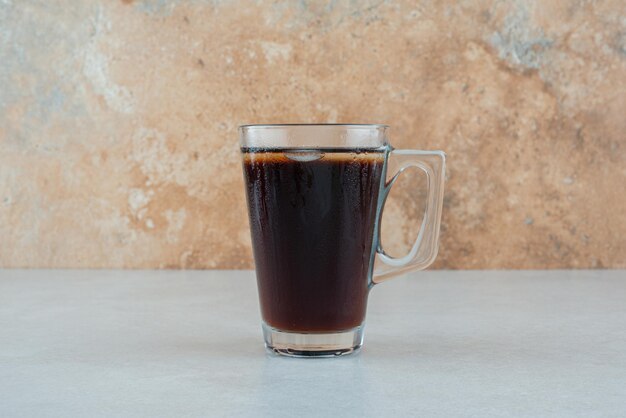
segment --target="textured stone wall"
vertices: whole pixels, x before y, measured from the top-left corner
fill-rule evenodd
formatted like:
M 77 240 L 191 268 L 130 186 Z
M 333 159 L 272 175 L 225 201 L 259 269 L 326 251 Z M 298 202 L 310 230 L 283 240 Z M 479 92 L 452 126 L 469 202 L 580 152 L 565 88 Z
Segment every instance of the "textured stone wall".
M 399 148 L 444 149 L 449 157 L 441 251 L 436 268 L 626 268 L 626 3 L 622 0 L 590 1 L 539 0 L 343 1 L 69 1 L 0 0 L 0 267 L 250 268 L 252 264 L 236 129 L 242 123 L 315 122 L 390 123 L 392 142 Z M 420 206 L 404 195 L 410 182 L 404 180 L 389 207 L 383 230 L 388 246 L 399 253 L 413 237 Z

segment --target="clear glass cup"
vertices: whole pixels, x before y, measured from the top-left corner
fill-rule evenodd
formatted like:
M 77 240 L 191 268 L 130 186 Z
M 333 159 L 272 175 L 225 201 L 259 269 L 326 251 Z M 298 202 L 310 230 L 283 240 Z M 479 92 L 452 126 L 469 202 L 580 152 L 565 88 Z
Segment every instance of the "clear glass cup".
M 441 151 L 395 150 L 387 140 L 387 125 L 335 124 L 290 124 L 286 125 L 246 125 L 239 128 L 246 191 L 265 342 L 268 349 L 278 354 L 307 357 L 325 357 L 353 353 L 362 346 L 365 315 L 369 290 L 376 284 L 401 273 L 424 269 L 434 261 L 437 252 L 443 197 L 445 154 Z M 426 208 L 417 238 L 408 254 L 399 259 L 385 253 L 380 238 L 380 222 L 386 199 L 394 183 L 403 171 L 414 166 L 426 173 L 427 187 Z

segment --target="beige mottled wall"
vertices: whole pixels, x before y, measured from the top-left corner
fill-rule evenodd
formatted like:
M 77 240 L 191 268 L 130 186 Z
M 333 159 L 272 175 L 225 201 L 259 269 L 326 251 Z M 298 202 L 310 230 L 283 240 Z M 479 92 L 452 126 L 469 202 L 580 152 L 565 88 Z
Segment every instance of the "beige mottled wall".
M 446 150 L 449 164 L 439 268 L 626 268 L 626 3 L 622 0 L 590 1 L 539 0 L 343 1 L 69 1 L 0 0 L 0 267 L 249 268 L 252 264 L 235 127 L 244 122 L 378 122 L 392 125 L 391 137 L 396 147 Z M 413 231 L 404 215 L 415 218 L 416 206 L 401 196 L 390 203 L 385 236 L 407 244 Z

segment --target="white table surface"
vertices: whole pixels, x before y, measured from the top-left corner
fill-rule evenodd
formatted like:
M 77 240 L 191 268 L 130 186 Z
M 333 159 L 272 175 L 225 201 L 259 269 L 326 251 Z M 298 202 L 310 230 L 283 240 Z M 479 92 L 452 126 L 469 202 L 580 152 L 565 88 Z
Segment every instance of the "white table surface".
M 626 271 L 422 272 L 390 281 L 373 288 L 370 298 L 364 350 L 356 356 L 331 359 L 286 359 L 267 354 L 263 348 L 254 275 L 248 271 L 41 271 L 0 270 L 0 417 L 188 416 L 355 417 L 403 416 L 550 417 L 626 417 Z

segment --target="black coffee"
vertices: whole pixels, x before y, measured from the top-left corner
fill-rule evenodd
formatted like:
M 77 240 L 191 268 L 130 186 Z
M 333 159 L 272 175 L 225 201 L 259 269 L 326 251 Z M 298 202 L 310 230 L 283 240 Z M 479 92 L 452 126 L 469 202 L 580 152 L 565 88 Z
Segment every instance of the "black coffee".
M 244 170 L 249 208 L 249 215 L 263 320 L 269 325 L 282 330 L 298 332 L 329 332 L 351 329 L 363 323 L 366 310 L 369 272 L 378 199 L 385 153 L 379 151 L 352 149 L 329 149 L 312 151 L 244 149 Z

